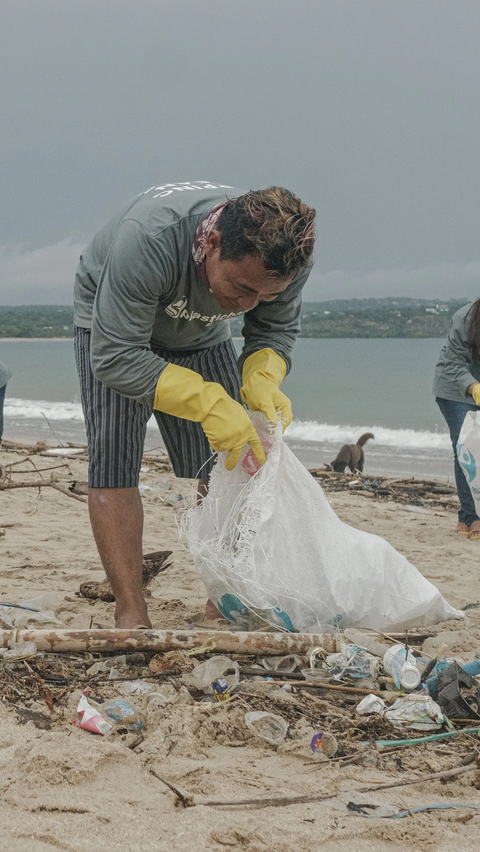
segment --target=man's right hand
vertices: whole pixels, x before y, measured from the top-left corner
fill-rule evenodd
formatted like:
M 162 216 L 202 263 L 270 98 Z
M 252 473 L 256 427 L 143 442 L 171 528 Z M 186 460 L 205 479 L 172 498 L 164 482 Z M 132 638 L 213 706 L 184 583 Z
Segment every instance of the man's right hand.
M 242 405 L 231 398 L 222 386 L 215 382 L 205 382 L 197 372 L 170 363 L 162 372 L 158 381 L 155 394 L 154 409 L 184 419 L 200 422 L 211 447 L 216 451 L 230 451 L 225 463 L 227 470 L 232 470 L 239 460 L 243 446 L 249 444 L 259 464 L 264 465 L 266 458 L 259 438 L 248 415 Z
M 470 385 L 467 389 L 467 393 L 471 394 L 476 405 L 480 407 L 480 382 L 477 382 Z

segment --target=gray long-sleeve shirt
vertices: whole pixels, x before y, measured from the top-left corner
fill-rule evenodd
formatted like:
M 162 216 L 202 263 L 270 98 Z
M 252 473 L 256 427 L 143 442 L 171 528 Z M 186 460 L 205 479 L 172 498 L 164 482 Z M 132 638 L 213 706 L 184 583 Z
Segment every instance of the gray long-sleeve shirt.
M 12 375 L 10 370 L 4 362 L 0 361 L 0 389 L 4 387 L 7 383 Z
M 480 381 L 480 362 L 474 359 L 472 349 L 468 343 L 469 319 L 469 312 L 473 303 L 469 303 L 461 308 L 453 315 L 451 329 L 436 366 L 433 391 L 436 397 L 463 402 L 469 401 L 473 402 L 471 396 L 467 393 L 467 389 L 471 384 Z
M 157 382 L 166 362 L 152 352 L 151 347 L 179 350 L 207 348 L 230 338 L 229 319 L 242 313 L 225 313 L 198 273 L 192 254 L 193 242 L 199 223 L 214 206 L 230 197 L 238 197 L 243 191 L 227 186 L 198 181 L 152 187 L 131 201 L 99 231 L 81 257 L 76 275 L 74 295 L 74 322 L 78 326 L 92 329 L 91 346 L 92 368 L 97 378 L 120 393 L 152 406 Z M 300 329 L 301 292 L 311 269 L 303 269 L 275 302 L 263 303 L 246 313 L 243 331 L 245 342 L 240 363 L 254 351 L 269 347 L 282 356 L 290 369 L 290 353 Z

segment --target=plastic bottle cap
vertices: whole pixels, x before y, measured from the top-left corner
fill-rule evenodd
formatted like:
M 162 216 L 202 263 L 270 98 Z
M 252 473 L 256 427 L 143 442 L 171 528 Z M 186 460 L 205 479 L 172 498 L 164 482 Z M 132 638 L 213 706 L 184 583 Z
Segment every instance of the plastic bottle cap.
M 399 677 L 401 686 L 405 689 L 413 690 L 417 688 L 420 683 L 421 675 L 417 667 L 408 661 L 406 661 L 401 668 Z

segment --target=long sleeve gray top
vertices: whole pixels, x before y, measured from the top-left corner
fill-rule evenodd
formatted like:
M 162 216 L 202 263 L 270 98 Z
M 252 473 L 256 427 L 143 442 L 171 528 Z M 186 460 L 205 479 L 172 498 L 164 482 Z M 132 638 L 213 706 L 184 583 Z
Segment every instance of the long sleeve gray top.
M 175 350 L 192 350 L 210 347 L 230 337 L 229 319 L 242 313 L 225 313 L 198 273 L 192 254 L 194 237 L 201 220 L 216 204 L 244 193 L 232 187 L 198 181 L 152 187 L 131 201 L 99 231 L 81 257 L 76 275 L 74 295 L 74 321 L 77 326 L 91 329 L 91 365 L 97 378 L 120 393 L 152 407 L 157 381 L 167 362 L 154 354 L 151 347 Z M 291 365 L 290 353 L 300 329 L 301 292 L 311 269 L 303 269 L 288 287 L 274 302 L 262 303 L 245 314 L 243 333 L 245 342 L 239 364 L 253 352 L 266 347 L 271 348 L 284 358 L 289 369 Z
M 4 362 L 0 361 L 0 389 L 4 387 L 8 382 L 12 374 L 9 368 Z
M 468 343 L 469 319 L 469 313 L 474 303 L 470 303 L 464 306 L 453 315 L 451 329 L 436 366 L 433 391 L 436 397 L 463 402 L 469 401 L 473 402 L 472 397 L 467 393 L 467 389 L 471 384 L 480 381 L 480 362 L 474 359 L 472 349 Z

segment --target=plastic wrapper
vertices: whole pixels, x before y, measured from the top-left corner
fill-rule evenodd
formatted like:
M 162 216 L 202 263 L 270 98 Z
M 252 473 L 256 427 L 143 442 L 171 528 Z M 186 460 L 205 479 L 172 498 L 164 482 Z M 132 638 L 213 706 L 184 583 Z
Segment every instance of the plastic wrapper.
M 141 715 L 129 702 L 122 698 L 115 698 L 106 702 L 101 705 L 101 711 L 102 715 L 107 717 L 117 724 L 130 730 L 143 730 L 143 720 Z
M 30 641 L 21 641 L 16 643 L 11 643 L 8 649 L 0 648 L 0 657 L 3 659 L 13 661 L 22 659 L 34 655 L 37 651 L 37 647 L 35 643 Z
M 74 723 L 78 727 L 96 734 L 105 735 L 112 731 L 113 724 L 104 719 L 99 710 L 90 703 L 85 695 L 82 695 L 77 708 L 77 718 Z
M 375 682 L 379 670 L 380 660 L 359 646 L 355 645 L 347 645 L 345 644 L 341 646 L 341 652 L 337 654 L 332 654 L 327 657 L 327 663 L 330 668 L 330 675 L 335 680 L 349 680 L 353 681 L 364 680 L 371 678 Z
M 56 616 L 55 612 L 51 608 L 55 603 L 57 596 L 55 593 L 45 593 L 41 595 L 31 599 L 22 600 L 18 605 L 12 606 L 5 606 L 0 605 L 0 624 L 7 628 L 17 628 L 22 627 L 31 622 L 56 624 L 58 625 L 62 623 Z
M 370 694 L 360 701 L 356 708 L 356 712 L 360 715 L 368 715 L 376 713 L 381 714 L 386 710 L 387 706 L 382 698 L 372 694 Z
M 400 698 L 384 712 L 384 718 L 390 722 L 395 727 L 400 729 L 404 728 L 418 730 L 435 730 L 441 727 L 444 721 L 444 717 L 440 707 L 427 693 L 417 694 L 413 693 L 404 697 Z

